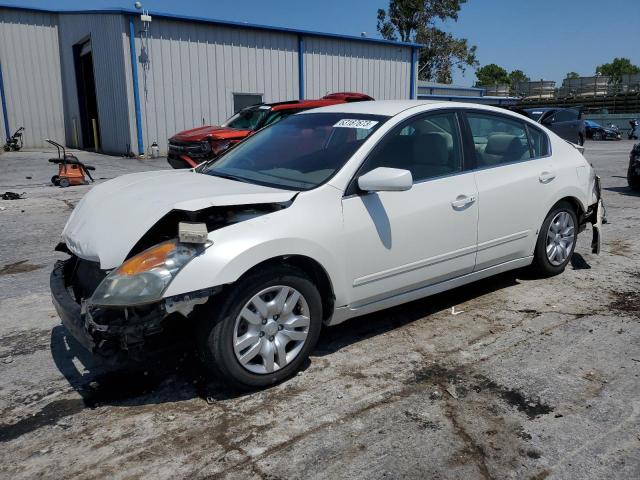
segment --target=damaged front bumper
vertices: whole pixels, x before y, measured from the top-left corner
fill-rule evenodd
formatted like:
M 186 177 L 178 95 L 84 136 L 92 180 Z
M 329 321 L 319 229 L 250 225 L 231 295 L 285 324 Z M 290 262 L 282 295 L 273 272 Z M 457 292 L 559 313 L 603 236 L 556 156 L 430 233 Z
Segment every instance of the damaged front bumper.
M 586 212 L 582 215 L 579 221 L 580 226 L 579 229 L 580 232 L 584 231 L 588 223 L 592 223 L 592 240 L 591 245 L 592 253 L 599 254 L 601 249 L 602 239 L 602 227 L 603 223 L 606 223 L 606 211 L 601 193 L 601 181 L 599 176 L 595 176 L 594 185 L 594 192 L 596 197 L 596 201 L 594 204 L 590 205 Z
M 75 299 L 72 286 L 76 265 L 76 258 L 63 261 L 58 261 L 50 275 L 50 287 L 54 306 L 63 324 L 75 339 L 86 349 L 94 354 L 109 358 L 125 354 L 135 359 L 141 359 L 153 350 L 165 348 L 159 334 L 169 327 L 174 327 L 177 320 L 188 318 L 196 305 L 205 303 L 211 295 L 216 293 L 216 288 L 208 289 L 168 298 L 156 303 L 141 306 L 110 308 L 91 305 L 84 299 Z M 185 329 L 184 321 L 178 328 Z

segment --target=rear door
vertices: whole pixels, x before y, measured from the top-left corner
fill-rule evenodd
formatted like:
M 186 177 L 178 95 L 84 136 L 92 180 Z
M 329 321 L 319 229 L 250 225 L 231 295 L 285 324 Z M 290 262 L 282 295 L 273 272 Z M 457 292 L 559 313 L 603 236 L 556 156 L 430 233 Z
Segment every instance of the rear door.
M 526 127 L 524 121 L 494 113 L 469 110 L 465 114 L 469 131 L 473 139 L 477 166 L 475 175 L 478 191 L 479 220 L 478 225 L 478 249 L 475 269 L 479 270 L 532 255 L 540 222 L 545 213 L 543 209 L 552 193 L 550 185 L 554 178 L 554 167 L 550 157 L 548 137 L 540 130 L 532 126 Z

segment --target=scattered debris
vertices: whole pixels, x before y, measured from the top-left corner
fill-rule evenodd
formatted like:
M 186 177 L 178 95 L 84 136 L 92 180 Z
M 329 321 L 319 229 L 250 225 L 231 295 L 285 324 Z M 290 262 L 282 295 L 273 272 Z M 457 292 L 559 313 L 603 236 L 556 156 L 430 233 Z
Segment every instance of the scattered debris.
M 167 420 L 172 421 L 176 419 L 176 416 L 174 415 L 168 415 L 167 418 Z
M 28 179 L 32 179 L 32 176 L 27 176 L 24 178 Z
M 530 458 L 535 459 L 539 459 L 542 455 L 542 451 L 539 449 L 535 448 L 531 448 L 526 451 L 526 455 Z
M 8 364 L 12 363 L 13 361 L 13 357 L 10 355 L 3 359 L 3 363 Z
M 439 390 L 435 390 L 431 393 L 429 398 L 432 400 L 439 400 L 442 398 L 442 394 Z
M 23 199 L 24 195 L 26 195 L 26 191 L 21 194 L 19 194 L 15 192 L 8 191 L 0 195 L 0 197 L 4 200 L 16 200 Z
M 342 399 L 343 398 L 343 394 L 342 393 L 338 393 L 337 396 L 338 399 Z
M 0 211 L 2 211 L 6 210 L 6 207 L 0 207 Z
M 445 390 L 455 399 L 457 400 L 459 398 L 456 389 L 457 388 L 453 385 L 451 384 L 447 386 Z
M 216 403 L 216 402 L 215 398 L 211 396 L 207 396 L 205 400 L 208 405 L 212 405 Z
M 451 309 L 451 314 L 454 315 L 458 315 L 464 313 L 464 311 L 457 311 L 456 312 L 455 307 L 454 305 Z

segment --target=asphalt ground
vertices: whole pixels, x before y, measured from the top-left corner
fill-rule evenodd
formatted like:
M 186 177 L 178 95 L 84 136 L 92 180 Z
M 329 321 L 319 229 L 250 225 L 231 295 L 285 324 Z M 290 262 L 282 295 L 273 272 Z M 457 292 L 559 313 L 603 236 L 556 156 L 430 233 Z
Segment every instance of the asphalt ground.
M 253 393 L 237 392 L 210 377 L 188 347 L 157 358 L 135 371 L 114 369 L 89 357 L 60 324 L 50 300 L 48 277 L 55 260 L 65 256 L 53 251 L 67 216 L 91 185 L 61 189 L 48 184 L 55 167 L 46 162 L 52 152 L 24 152 L 0 154 L 0 191 L 25 192 L 24 199 L 0 202 L 0 478 L 36 478 L 316 478 L 565 479 L 640 478 L 640 197 L 627 189 L 625 175 L 632 142 L 587 142 L 586 155 L 602 177 L 608 219 L 601 255 L 590 253 L 590 229 L 581 235 L 572 262 L 562 275 L 542 280 L 523 270 L 506 273 L 474 284 L 325 329 L 311 359 L 299 375 L 273 388 Z M 78 152 L 80 159 L 95 166 L 98 182 L 128 172 L 166 168 L 166 162 L 118 158 Z

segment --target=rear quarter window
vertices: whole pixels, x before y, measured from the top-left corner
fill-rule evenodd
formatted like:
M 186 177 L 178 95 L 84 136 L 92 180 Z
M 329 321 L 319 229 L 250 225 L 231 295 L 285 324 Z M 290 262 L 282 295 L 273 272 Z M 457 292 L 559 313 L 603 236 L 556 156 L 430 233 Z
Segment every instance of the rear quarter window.
M 548 136 L 544 132 L 537 128 L 528 124 L 527 123 L 527 127 L 531 149 L 533 153 L 533 158 L 544 157 L 550 155 L 550 144 Z

